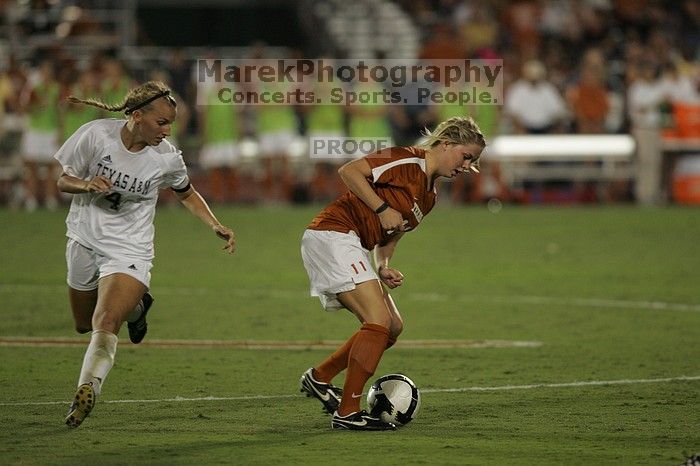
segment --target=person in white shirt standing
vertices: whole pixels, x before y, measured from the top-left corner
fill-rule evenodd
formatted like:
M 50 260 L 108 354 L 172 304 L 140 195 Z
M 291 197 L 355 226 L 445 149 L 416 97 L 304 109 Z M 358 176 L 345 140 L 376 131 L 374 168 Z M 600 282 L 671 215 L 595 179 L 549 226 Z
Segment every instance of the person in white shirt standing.
M 546 79 L 546 69 L 542 63 L 537 60 L 529 60 L 522 66 L 522 78 L 515 82 L 508 90 L 505 96 L 504 111 L 513 124 L 516 133 L 525 134 L 546 134 L 559 132 L 561 124 L 568 118 L 568 112 L 565 101 L 556 86 Z
M 92 410 L 105 378 L 113 365 L 118 339 L 117 335 L 124 321 L 128 322 L 129 335 L 132 343 L 139 343 L 147 333 L 146 314 L 154 299 L 148 292 L 153 257 L 154 217 L 159 189 L 170 188 L 193 215 L 199 218 L 227 243 L 222 248 L 232 254 L 235 249 L 235 236 L 232 230 L 219 222 L 205 201 L 190 183 L 181 152 L 166 140 L 177 114 L 176 103 L 166 85 L 157 81 L 150 81 L 130 91 L 120 105 L 108 105 L 98 100 L 69 97 L 70 102 L 95 106 L 110 111 L 124 111 L 128 119 L 99 119 L 83 125 L 63 145 L 54 156 L 64 169 L 57 182 L 59 191 L 74 194 L 66 221 L 68 240 L 66 254 L 68 268 L 67 279 L 70 301 L 76 328 L 79 333 L 93 332 L 85 354 L 76 393 L 65 421 L 71 427 L 78 427 Z

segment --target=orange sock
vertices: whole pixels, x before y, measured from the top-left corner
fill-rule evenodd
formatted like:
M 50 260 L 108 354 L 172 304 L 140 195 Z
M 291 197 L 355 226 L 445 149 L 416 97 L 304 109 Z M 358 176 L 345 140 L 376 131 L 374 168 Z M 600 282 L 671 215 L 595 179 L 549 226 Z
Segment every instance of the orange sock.
M 360 410 L 360 403 L 364 387 L 369 377 L 373 375 L 389 340 L 389 329 L 380 325 L 372 324 L 363 324 L 360 331 L 356 333 L 349 355 L 347 372 L 343 392 L 343 396 L 337 413 L 343 416 Z
M 356 332 L 332 354 L 324 361 L 319 366 L 315 367 L 313 375 L 316 380 L 320 382 L 328 383 L 348 366 L 348 361 L 351 348 L 354 341 L 359 332 Z

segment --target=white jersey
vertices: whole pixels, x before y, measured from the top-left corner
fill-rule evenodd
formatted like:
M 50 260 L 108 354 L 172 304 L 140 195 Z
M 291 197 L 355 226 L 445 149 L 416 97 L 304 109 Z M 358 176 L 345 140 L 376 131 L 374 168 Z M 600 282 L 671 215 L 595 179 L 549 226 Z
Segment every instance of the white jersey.
M 180 189 L 188 187 L 189 180 L 181 152 L 164 139 L 158 146 L 147 146 L 139 152 L 129 152 L 121 140 L 121 130 L 127 120 L 101 119 L 87 123 L 77 130 L 63 145 L 54 156 L 61 164 L 66 174 L 89 181 L 99 175 L 107 177 L 112 183 L 112 189 L 106 193 L 87 193 L 74 195 L 66 222 L 67 226 L 67 236 L 105 256 L 134 259 L 145 261 L 153 259 L 154 218 L 159 189 L 169 187 Z

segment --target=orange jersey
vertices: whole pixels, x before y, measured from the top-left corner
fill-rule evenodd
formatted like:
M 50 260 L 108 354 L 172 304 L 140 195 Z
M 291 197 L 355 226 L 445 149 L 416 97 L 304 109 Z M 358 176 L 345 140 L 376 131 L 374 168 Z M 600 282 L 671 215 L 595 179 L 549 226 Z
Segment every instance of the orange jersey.
M 436 199 L 436 190 L 430 187 L 425 170 L 425 150 L 412 147 L 394 147 L 369 155 L 365 158 L 372 169 L 372 177 L 368 179 L 377 195 L 388 203 L 390 207 L 398 211 L 404 217 L 405 231 L 415 229 L 421 221 L 434 207 Z M 353 231 L 359 236 L 363 247 L 371 251 L 377 244 L 382 245 L 387 243 L 391 236 L 382 229 L 378 215 L 352 192 L 346 192 L 317 215 L 307 228 L 314 230 L 327 230 L 345 233 Z

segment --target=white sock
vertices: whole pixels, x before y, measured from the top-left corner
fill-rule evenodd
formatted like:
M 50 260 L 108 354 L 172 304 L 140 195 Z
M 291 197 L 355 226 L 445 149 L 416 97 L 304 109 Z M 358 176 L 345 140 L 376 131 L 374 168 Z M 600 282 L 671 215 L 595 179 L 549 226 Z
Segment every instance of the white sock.
M 92 383 L 95 393 L 99 395 L 101 391 L 101 386 L 114 363 L 118 339 L 117 335 L 101 330 L 94 330 L 92 334 L 91 340 L 85 354 L 78 384 L 78 386 L 87 383 Z
M 127 315 L 126 321 L 130 323 L 134 322 L 140 318 L 144 310 L 144 305 L 143 300 L 142 298 L 133 310 L 132 310 L 128 316 Z

